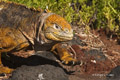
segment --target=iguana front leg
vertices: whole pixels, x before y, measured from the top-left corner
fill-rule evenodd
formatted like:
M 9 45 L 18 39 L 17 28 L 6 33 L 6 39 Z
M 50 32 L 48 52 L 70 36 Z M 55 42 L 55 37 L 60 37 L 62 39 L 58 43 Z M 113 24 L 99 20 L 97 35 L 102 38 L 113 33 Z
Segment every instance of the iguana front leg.
M 77 60 L 73 58 L 71 54 L 68 52 L 67 47 L 68 46 L 65 46 L 60 43 L 57 43 L 59 44 L 55 44 L 52 48 L 51 50 L 54 54 L 55 52 L 55 55 L 59 56 L 60 60 L 66 64 L 70 64 L 72 61 L 72 64 L 74 64 L 78 61 Z
M 0 74 L 3 73 L 10 73 L 15 69 L 11 69 L 7 67 L 4 67 L 1 61 L 1 52 L 0 54 Z

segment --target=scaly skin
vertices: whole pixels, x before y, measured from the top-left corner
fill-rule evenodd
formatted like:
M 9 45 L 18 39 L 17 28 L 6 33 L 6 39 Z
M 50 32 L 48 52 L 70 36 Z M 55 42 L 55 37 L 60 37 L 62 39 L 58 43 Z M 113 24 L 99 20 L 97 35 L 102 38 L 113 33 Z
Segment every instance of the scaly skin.
M 6 67 L 3 67 L 1 60 L 1 53 L 6 52 L 13 52 L 18 51 L 22 49 L 26 49 L 31 46 L 35 49 L 35 45 L 39 43 L 39 50 L 49 50 L 52 49 L 51 51 L 55 52 L 55 54 L 59 56 L 62 61 L 65 61 L 66 65 L 67 64 L 71 61 L 76 61 L 76 60 L 72 58 L 70 54 L 68 53 L 66 49 L 61 47 L 61 43 L 59 42 L 65 41 L 72 40 L 73 36 L 73 31 L 70 25 L 65 20 L 65 19 L 58 15 L 52 13 L 48 13 L 44 12 L 41 10 L 37 10 L 26 8 L 25 6 L 18 4 L 17 4 L 10 2 L 0 2 L 0 73 L 9 73 L 14 70 Z M 55 49 L 59 50 L 58 51 L 56 54 Z M 43 48 L 43 46 L 45 46 L 44 49 Z M 52 47 L 53 45 L 53 49 Z

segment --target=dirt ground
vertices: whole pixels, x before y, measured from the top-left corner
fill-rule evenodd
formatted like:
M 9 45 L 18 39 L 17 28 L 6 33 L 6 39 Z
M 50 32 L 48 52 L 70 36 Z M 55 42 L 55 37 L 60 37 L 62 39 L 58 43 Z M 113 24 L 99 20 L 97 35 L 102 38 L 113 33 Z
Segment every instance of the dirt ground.
M 108 36 L 105 32 L 105 31 L 101 29 L 102 30 L 91 30 L 91 32 L 87 36 L 84 32 L 79 33 L 79 31 L 77 32 L 76 30 L 76 32 L 80 39 L 81 40 L 86 44 L 85 46 L 81 46 L 77 44 L 76 45 L 72 45 L 72 46 L 75 51 L 77 55 L 77 59 L 80 61 L 82 61 L 82 65 L 78 65 L 74 66 L 75 73 L 72 76 L 71 74 L 69 80 L 107 80 L 105 79 L 110 80 L 114 80 L 114 78 L 113 79 L 109 79 L 105 76 L 113 77 L 115 76 L 113 73 L 109 74 L 107 73 L 110 73 L 112 69 L 113 69 L 120 65 L 120 46 L 117 41 L 115 36 L 111 40 Z M 119 72 L 118 74 L 119 74 L 120 74 L 120 68 L 119 66 L 119 70 L 115 72 Z M 115 80 L 119 80 L 119 78 L 115 79 Z M 80 29 L 75 29 L 78 30 Z M 117 78 L 118 76 L 117 74 Z
M 111 80 L 113 79 L 110 79 L 112 77 L 114 79 L 113 77 L 116 76 L 112 73 L 109 73 L 115 68 L 120 65 L 120 46 L 117 42 L 116 39 L 110 39 L 103 30 L 94 30 L 90 32 L 88 33 L 90 34 L 85 34 L 84 29 L 79 29 L 79 27 L 74 26 L 73 28 L 75 32 L 75 36 L 73 40 L 67 43 L 68 44 L 72 47 L 68 50 L 74 55 L 72 56 L 78 60 L 81 63 L 73 66 L 71 66 L 65 65 L 56 61 L 57 58 L 51 53 L 49 52 L 44 52 L 44 54 L 39 54 L 39 56 L 36 55 L 28 57 L 29 58 L 24 58 L 13 56 L 15 55 L 7 54 L 11 57 L 8 58 L 4 57 L 4 54 L 2 59 L 5 66 L 7 66 L 16 69 L 15 71 L 21 71 L 19 73 L 23 72 L 22 71 L 24 67 L 21 68 L 21 70 L 20 69 L 21 66 L 24 65 L 28 66 L 28 68 L 32 66 L 33 67 L 39 66 L 39 68 L 38 67 L 36 68 L 32 68 L 33 70 L 32 70 L 31 70 L 33 75 L 34 75 L 38 72 L 32 72 L 35 70 L 33 69 L 40 69 L 37 71 L 41 70 L 40 65 L 46 65 L 46 64 L 54 66 L 54 69 L 55 68 L 56 68 L 55 70 L 53 69 L 53 72 L 57 74 L 51 74 L 52 72 L 46 72 L 48 73 L 52 76 L 56 75 L 59 77 L 58 75 L 61 73 L 63 77 L 59 80 Z M 28 55 L 26 54 L 19 54 L 21 55 L 26 57 Z M 13 80 L 14 78 L 12 79 L 11 77 L 6 80 Z M 16 74 L 17 75 L 12 75 L 12 77 L 18 76 L 16 72 Z M 59 70 L 60 68 L 61 72 L 57 72 L 57 68 L 58 70 Z M 120 67 L 119 68 L 117 71 L 119 70 L 120 72 Z M 110 77 L 110 78 L 109 78 L 105 77 L 108 76 Z M 28 74 L 24 72 L 24 73 L 25 74 L 27 75 Z M 116 79 L 116 80 L 120 80 L 118 79 Z M 56 67 L 55 66 L 59 66 L 57 67 Z M 67 75 L 69 76 L 64 76 Z M 116 75 L 119 76 L 120 76 L 120 75 Z M 57 78 L 53 79 L 54 80 Z M 44 58 L 45 56 L 45 60 Z M 14 74 L 14 72 L 12 73 Z M 32 76 L 31 74 L 30 76 Z M 45 80 L 47 80 L 46 78 Z M 62 69 L 64 70 L 61 70 Z M 24 75 L 23 76 L 25 77 Z
M 86 44 L 85 46 L 81 46 L 77 44 L 76 45 L 72 45 L 72 46 L 75 51 L 77 55 L 77 59 L 80 61 L 82 61 L 82 65 L 78 65 L 74 66 L 75 73 L 72 76 L 71 74 L 69 80 L 107 80 L 105 79 L 110 80 L 114 80 L 114 78 L 113 79 L 109 79 L 105 76 L 113 77 L 115 76 L 113 73 L 109 74 L 107 73 L 110 73 L 112 69 L 113 69 L 120 65 L 120 46 L 117 41 L 114 37 L 111 39 L 106 35 L 105 30 L 104 32 L 101 28 L 101 30 L 95 30 L 91 31 L 89 36 L 84 35 L 86 34 L 80 33 L 79 34 L 76 30 L 78 37 L 79 35 L 80 40 L 84 41 Z M 119 68 L 119 72 L 118 74 L 120 74 L 120 66 Z M 115 80 L 119 80 L 119 78 L 115 79 Z M 87 40 L 88 37 L 88 42 Z M 118 72 L 117 70 L 116 72 Z M 89 39 L 90 38 L 92 39 Z M 89 42 L 90 41 L 92 42 Z M 117 76 L 118 77 L 118 75 Z

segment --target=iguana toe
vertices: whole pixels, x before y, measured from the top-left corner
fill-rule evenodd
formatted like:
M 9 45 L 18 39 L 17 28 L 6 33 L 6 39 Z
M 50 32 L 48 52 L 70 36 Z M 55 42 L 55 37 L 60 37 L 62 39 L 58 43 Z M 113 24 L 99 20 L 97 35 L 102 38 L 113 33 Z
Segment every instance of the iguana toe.
M 69 57 L 61 58 L 62 62 L 63 63 L 67 65 L 75 65 L 77 62 L 77 60 L 72 58 L 71 56 Z
M 0 73 L 4 73 L 8 74 L 12 72 L 14 69 L 11 69 L 7 67 L 0 66 Z

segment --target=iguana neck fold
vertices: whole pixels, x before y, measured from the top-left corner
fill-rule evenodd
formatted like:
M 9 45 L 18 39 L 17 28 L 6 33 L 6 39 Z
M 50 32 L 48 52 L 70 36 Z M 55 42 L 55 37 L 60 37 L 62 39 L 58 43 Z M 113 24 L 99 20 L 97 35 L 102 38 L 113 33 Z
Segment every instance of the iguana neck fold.
M 39 42 L 41 43 L 39 44 L 43 44 L 49 42 L 51 41 L 49 39 L 48 41 L 45 37 L 44 33 L 42 29 L 44 26 L 45 19 L 54 14 L 55 13 L 48 13 L 44 12 L 46 13 L 43 12 L 40 16 L 38 20 L 36 21 L 39 21 L 35 24 L 37 24 L 36 28 L 37 26 L 36 34 L 36 38 L 35 39 Z

